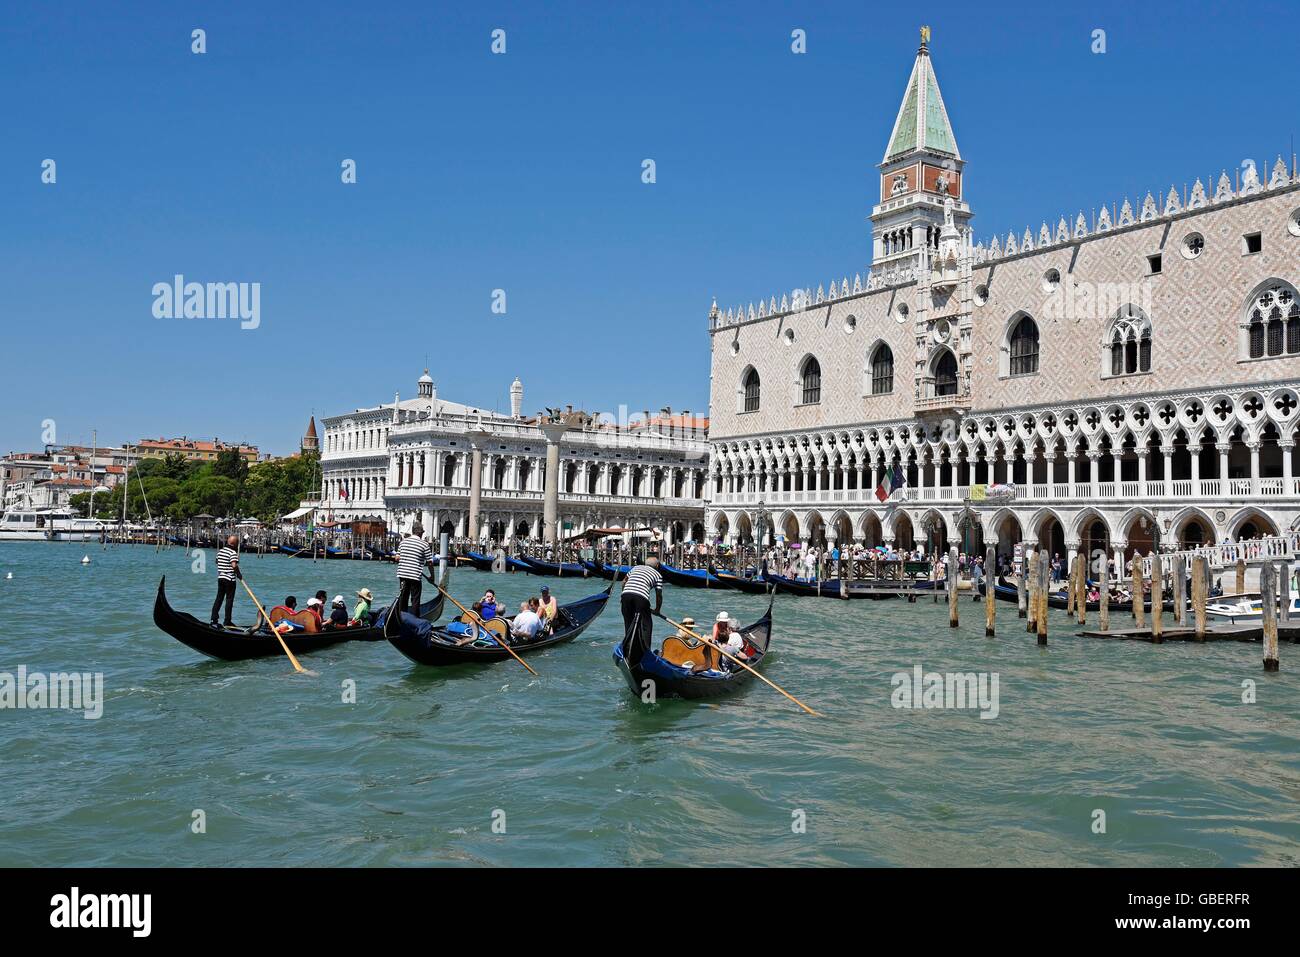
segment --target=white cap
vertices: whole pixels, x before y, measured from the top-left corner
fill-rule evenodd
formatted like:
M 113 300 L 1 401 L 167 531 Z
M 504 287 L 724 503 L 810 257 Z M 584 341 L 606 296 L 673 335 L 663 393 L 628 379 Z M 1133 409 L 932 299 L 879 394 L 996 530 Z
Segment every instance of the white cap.
M 729 616 L 726 610 L 718 613 L 716 620 L 718 622 L 724 622 L 729 621 Z
M 321 604 L 321 601 L 317 598 L 313 597 L 307 603 L 308 607 L 317 606 Z
M 333 605 L 347 605 L 343 595 L 336 595 L 332 602 Z

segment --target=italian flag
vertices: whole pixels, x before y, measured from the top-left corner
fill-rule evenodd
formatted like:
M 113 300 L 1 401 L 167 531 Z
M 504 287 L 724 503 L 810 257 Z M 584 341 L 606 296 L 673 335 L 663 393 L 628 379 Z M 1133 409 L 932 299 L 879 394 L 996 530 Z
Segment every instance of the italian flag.
M 895 463 L 884 475 L 875 493 L 879 501 L 883 502 L 887 500 L 895 489 L 906 486 L 905 477 L 899 465 Z

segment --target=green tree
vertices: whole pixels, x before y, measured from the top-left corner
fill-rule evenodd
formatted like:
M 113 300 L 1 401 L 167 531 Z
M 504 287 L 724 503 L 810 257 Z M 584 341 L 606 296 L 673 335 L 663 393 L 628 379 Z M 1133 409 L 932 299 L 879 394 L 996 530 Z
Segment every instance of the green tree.
M 227 449 L 218 453 L 217 458 L 213 466 L 213 474 L 229 478 L 241 485 L 248 476 L 248 464 L 238 451 L 233 449 Z

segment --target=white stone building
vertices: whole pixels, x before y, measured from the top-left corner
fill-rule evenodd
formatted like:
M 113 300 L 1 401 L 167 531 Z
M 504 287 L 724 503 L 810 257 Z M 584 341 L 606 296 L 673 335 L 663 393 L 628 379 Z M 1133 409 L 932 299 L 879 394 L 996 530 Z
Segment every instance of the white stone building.
M 619 425 L 602 423 L 582 412 L 557 413 L 567 424 L 553 427 L 549 416 L 523 416 L 523 387 L 517 378 L 511 388 L 511 414 L 488 411 L 440 399 L 427 372 L 419 380 L 415 397 L 322 419 L 323 431 L 319 438 L 322 472 L 321 496 L 315 504 L 336 522 L 378 517 L 393 530 L 405 531 L 418 519 L 430 535 L 445 530 L 454 536 L 499 542 L 543 538 L 545 476 L 549 443 L 547 432 L 557 433 L 557 519 L 560 538 L 593 527 L 650 527 L 661 531 L 667 541 L 703 540 L 704 488 L 707 472 L 707 419 L 669 411 Z
M 874 264 L 869 273 L 737 308 L 712 310 L 709 537 L 748 542 L 762 525 L 769 541 L 950 542 L 996 542 L 1003 553 L 1019 542 L 1039 543 L 1064 556 L 1080 548 L 1121 553 L 1251 537 L 1295 527 L 1300 516 L 1300 481 L 1295 450 L 1300 401 L 1300 184 L 1294 155 L 1151 193 L 989 242 L 975 242 L 963 179 L 965 166 L 924 41 L 917 56 L 880 169 L 881 198 L 871 214 Z M 881 503 L 874 491 L 897 464 L 907 485 Z M 997 504 L 977 499 L 993 483 L 1015 485 L 1012 499 Z

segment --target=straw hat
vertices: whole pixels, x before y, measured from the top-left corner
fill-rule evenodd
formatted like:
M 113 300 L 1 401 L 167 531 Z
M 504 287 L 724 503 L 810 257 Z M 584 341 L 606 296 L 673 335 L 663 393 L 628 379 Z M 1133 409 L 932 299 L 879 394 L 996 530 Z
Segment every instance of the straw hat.
M 373 596 L 371 592 L 368 588 L 363 588 L 356 592 L 358 597 L 368 602 L 373 602 Z

